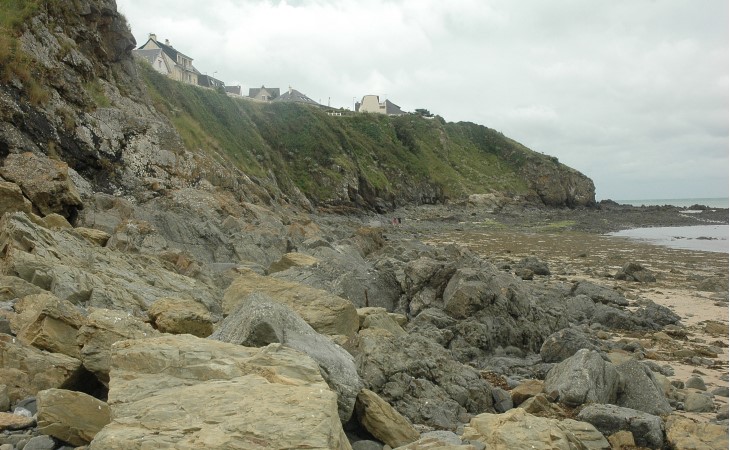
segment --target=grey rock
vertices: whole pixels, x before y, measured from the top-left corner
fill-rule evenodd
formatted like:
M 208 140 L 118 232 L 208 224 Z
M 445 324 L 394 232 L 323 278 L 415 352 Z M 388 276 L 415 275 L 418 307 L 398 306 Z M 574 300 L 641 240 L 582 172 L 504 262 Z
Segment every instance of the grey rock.
M 672 409 L 665 395 L 662 387 L 655 377 L 651 370 L 639 361 L 632 359 L 616 366 L 616 369 L 623 378 L 623 388 L 618 396 L 616 404 L 620 406 L 633 409 L 655 415 L 664 415 L 670 413 Z
M 708 390 L 705 383 L 701 376 L 694 374 L 685 382 L 685 387 L 704 391 Z
M 593 342 L 589 338 L 586 334 L 575 328 L 566 328 L 550 335 L 545 341 L 540 349 L 540 355 L 543 361 L 550 363 L 553 362 L 560 362 L 572 356 L 580 349 L 586 349 L 600 351 L 600 347 Z
M 352 450 L 383 450 L 383 444 L 377 441 L 369 440 L 360 440 L 351 443 Z
M 543 276 L 551 275 L 548 265 L 544 262 L 533 256 L 525 258 L 518 262 L 516 266 L 520 268 L 527 269 L 531 271 L 536 275 L 545 275 Z
M 499 413 L 503 413 L 513 408 L 514 406 L 510 393 L 500 388 L 492 388 L 492 396 L 494 403 L 494 409 Z
M 9 410 L 10 406 L 10 400 L 9 395 L 8 386 L 4 384 L 0 384 L 0 412 L 5 412 Z
M 641 282 L 655 282 L 656 278 L 652 271 L 635 262 L 631 262 L 624 265 L 614 276 L 615 279 L 621 280 Z
M 669 325 L 679 324 L 681 317 L 663 305 L 659 305 L 653 302 L 652 302 L 647 305 L 643 306 L 637 310 L 635 314 L 640 318 L 652 323 L 654 323 L 662 327 Z
M 439 441 L 453 445 L 462 445 L 462 441 L 459 435 L 453 432 L 444 430 L 434 430 L 436 431 L 431 431 L 421 434 L 421 438 L 431 438 L 438 439 Z
M 580 349 L 576 354 L 553 367 L 546 377 L 543 390 L 548 394 L 557 393 L 559 402 L 572 406 L 576 406 L 588 403 L 615 403 L 620 385 L 620 375 L 614 366 L 604 360 L 598 352 L 586 349 Z
M 55 442 L 50 436 L 42 435 L 31 438 L 23 448 L 23 450 L 54 450 L 56 446 Z
M 593 316 L 590 320 L 594 323 L 598 323 L 605 327 L 613 329 L 620 329 L 632 331 L 655 330 L 662 329 L 658 324 L 648 321 L 630 312 L 613 306 L 601 304 L 596 304 Z
M 714 403 L 711 397 L 707 395 L 700 393 L 692 392 L 687 394 L 684 403 L 684 410 L 688 412 L 714 412 L 715 408 Z
M 327 383 L 338 394 L 338 405 L 340 417 L 343 423 L 348 421 L 352 415 L 357 396 L 363 384 L 358 375 L 352 356 L 329 339 L 319 334 L 295 312 L 287 306 L 274 300 L 264 294 L 254 293 L 243 299 L 212 335 L 210 339 L 247 346 L 262 347 L 272 343 L 280 343 L 305 353 L 317 362 Z
M 582 281 L 573 286 L 571 293 L 574 295 L 585 295 L 592 299 L 594 302 L 606 304 L 613 304 L 619 306 L 628 306 L 629 302 L 624 296 L 614 290 L 586 281 Z
M 714 395 L 727 398 L 729 395 L 729 390 L 728 386 L 721 386 L 712 390 L 711 393 Z
M 631 409 L 609 404 L 591 404 L 582 409 L 577 418 L 593 425 L 606 436 L 610 435 L 622 430 L 630 431 L 633 435 L 637 445 L 652 448 L 661 448 L 664 441 L 663 423 L 660 417 Z

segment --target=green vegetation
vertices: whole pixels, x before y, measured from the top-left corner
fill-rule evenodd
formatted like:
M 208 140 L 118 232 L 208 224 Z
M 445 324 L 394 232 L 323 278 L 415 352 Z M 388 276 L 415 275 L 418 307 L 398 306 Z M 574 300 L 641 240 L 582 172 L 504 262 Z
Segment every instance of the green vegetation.
M 327 202 L 341 197 L 348 184 L 365 185 L 377 196 L 387 200 L 399 197 L 416 187 L 432 186 L 441 190 L 446 197 L 457 198 L 473 193 L 503 192 L 513 196 L 527 192 L 527 183 L 518 173 L 519 167 L 535 153 L 491 129 L 470 123 L 446 123 L 440 118 L 429 118 L 419 114 L 391 117 L 375 114 L 354 114 L 343 116 L 329 116 L 324 109 L 292 103 L 259 103 L 245 99 L 231 98 L 222 93 L 176 82 L 156 73 L 147 63 L 139 62 L 139 67 L 155 108 L 170 119 L 182 137 L 187 148 L 193 151 L 205 151 L 234 164 L 248 174 L 261 177 L 272 171 L 283 188 L 291 182 L 315 202 Z
M 94 103 L 97 107 L 103 108 L 111 106 L 111 102 L 106 95 L 102 86 L 98 79 L 94 79 L 84 85 L 85 90 L 91 97 Z

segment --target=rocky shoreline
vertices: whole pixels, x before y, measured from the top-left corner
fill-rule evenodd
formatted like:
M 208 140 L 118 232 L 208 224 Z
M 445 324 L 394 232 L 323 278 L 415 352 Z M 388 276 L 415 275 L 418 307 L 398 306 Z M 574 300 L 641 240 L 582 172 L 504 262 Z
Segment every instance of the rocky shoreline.
M 0 402 L 0 446 L 5 450 L 25 448 L 235 448 L 292 447 L 373 449 L 446 447 L 467 450 L 489 448 L 727 448 L 728 381 L 728 255 L 667 249 L 603 236 L 600 232 L 640 223 L 677 224 L 687 219 L 680 209 L 663 208 L 666 217 L 651 209 L 558 210 L 504 205 L 497 211 L 471 205 L 413 207 L 394 212 L 400 224 L 385 216 L 313 214 L 285 208 L 238 204 L 216 191 L 185 190 L 141 204 L 83 190 L 74 196 L 68 179 L 45 191 L 65 192 L 85 205 L 74 227 L 55 212 L 37 217 L 18 202 L 0 219 L 1 277 Z M 692 214 L 689 219 L 728 220 L 726 211 Z

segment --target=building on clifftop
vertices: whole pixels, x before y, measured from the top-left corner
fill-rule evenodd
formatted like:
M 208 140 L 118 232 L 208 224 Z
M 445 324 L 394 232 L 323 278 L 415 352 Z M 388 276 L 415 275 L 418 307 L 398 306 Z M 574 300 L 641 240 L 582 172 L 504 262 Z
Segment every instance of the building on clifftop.
M 261 88 L 250 88 L 248 97 L 256 100 L 268 102 L 268 101 L 272 101 L 278 97 L 280 93 L 280 88 L 267 88 L 262 85 Z
M 274 101 L 281 102 L 291 102 L 302 103 L 311 105 L 316 106 L 321 106 L 319 103 L 313 100 L 304 94 L 296 90 L 289 86 L 288 91 L 276 98 Z
M 391 116 L 405 115 L 405 112 L 401 110 L 399 106 L 386 99 L 385 101 L 381 102 L 379 100 L 379 96 L 375 95 L 365 95 L 362 100 L 362 101 L 355 104 L 355 112 L 364 112 L 384 114 Z
M 169 40 L 166 40 L 164 44 L 157 41 L 157 36 L 151 32 L 146 43 L 133 51 L 133 53 L 147 60 L 153 67 L 157 71 L 175 80 L 190 84 L 197 85 L 200 74 L 192 64 L 193 60 L 192 58 L 178 51 L 171 46 Z

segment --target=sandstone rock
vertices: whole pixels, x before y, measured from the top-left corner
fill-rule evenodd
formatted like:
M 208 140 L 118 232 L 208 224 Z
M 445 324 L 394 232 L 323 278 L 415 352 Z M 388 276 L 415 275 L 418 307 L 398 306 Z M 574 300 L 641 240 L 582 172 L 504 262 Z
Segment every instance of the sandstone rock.
M 291 267 L 295 267 L 310 266 L 318 263 L 319 259 L 303 253 L 288 253 L 283 255 L 280 260 L 272 264 L 268 269 L 268 273 L 280 272 L 288 269 Z
M 257 292 L 265 294 L 277 301 L 285 304 L 293 309 L 311 326 L 320 334 L 353 336 L 359 328 L 359 322 L 356 310 L 351 302 L 322 290 L 313 288 L 297 283 L 258 275 L 251 271 L 245 271 L 231 283 L 230 287 L 226 290 L 223 300 L 223 309 L 225 314 L 230 314 L 239 302 L 252 293 Z
M 20 341 L 28 345 L 54 353 L 60 353 L 79 359 L 79 347 L 76 341 L 77 332 L 84 321 L 82 314 L 72 303 L 59 299 L 52 294 L 45 293 L 26 296 L 15 304 L 15 309 L 19 314 L 12 320 L 11 325 Z
M 630 431 L 624 431 L 619 431 L 608 436 L 608 440 L 612 447 L 610 448 L 620 450 L 626 447 L 632 448 L 636 446 L 633 435 Z
M 484 450 L 484 444 L 479 443 L 479 447 L 471 444 L 461 444 L 461 439 L 459 444 L 433 436 L 429 436 L 427 432 L 426 434 L 416 441 L 393 450 L 475 450 Z
M 539 450 L 567 450 L 610 449 L 608 442 L 596 429 L 589 424 L 581 423 L 571 420 L 561 421 L 533 416 L 518 408 L 509 411 L 504 414 L 481 414 L 473 418 L 465 428 L 461 439 L 482 442 L 489 449 L 514 449 L 529 448 Z
M 10 276 L 0 275 L 0 301 L 9 301 L 21 298 L 28 295 L 37 294 L 44 292 L 42 289 L 18 277 Z
M 529 398 L 522 402 L 518 407 L 524 410 L 528 413 L 536 416 L 550 418 L 562 418 L 566 417 L 566 411 L 557 404 L 553 403 L 543 394 L 539 394 Z
M 58 213 L 73 222 L 76 218 L 79 209 L 83 209 L 83 204 L 76 188 L 68 177 L 68 167 L 66 163 L 31 153 L 9 154 L 0 170 L 2 177 L 19 185 L 25 195 L 43 216 L 52 213 Z
M 611 403 L 615 402 L 620 383 L 619 373 L 613 365 L 603 360 L 598 352 L 585 349 L 581 349 L 573 356 L 556 365 L 547 375 L 544 385 L 544 392 L 548 393 L 557 392 L 559 396 L 559 401 L 568 405 L 576 406 L 588 403 Z
M 403 335 L 406 334 L 405 330 L 387 313 L 381 313 L 379 314 L 371 314 L 366 317 L 361 325 L 361 329 L 376 328 L 383 329 L 391 333 L 395 336 Z
M 365 319 L 370 315 L 377 314 L 387 314 L 387 310 L 382 307 L 362 307 L 356 309 L 358 316 L 359 322 L 359 326 L 362 327 Z
M 156 329 L 162 332 L 174 334 L 190 334 L 200 337 L 208 337 L 213 331 L 212 316 L 204 306 L 192 299 L 185 299 L 173 297 L 166 297 L 157 300 L 149 307 L 148 312 Z
M 280 343 L 309 355 L 319 365 L 323 377 L 333 391 L 337 393 L 340 418 L 344 424 L 351 417 L 357 396 L 362 387 L 362 382 L 357 372 L 353 358 L 342 348 L 315 331 L 287 305 L 279 303 L 266 295 L 255 293 L 243 299 L 229 316 L 225 318 L 217 330 L 211 335 L 211 339 L 246 346 L 259 347 L 274 343 Z
M 663 423 L 660 417 L 631 409 L 612 405 L 591 404 L 582 409 L 577 418 L 593 425 L 605 435 L 610 435 L 622 430 L 628 431 L 632 433 L 637 445 L 653 448 L 661 448 L 664 440 Z
M 655 415 L 666 415 L 672 411 L 661 384 L 659 383 L 650 369 L 639 361 L 633 359 L 616 366 L 616 370 L 623 377 L 624 385 L 617 399 L 616 404 L 620 406 L 633 409 Z
M 35 395 L 38 391 L 46 389 L 64 387 L 72 383 L 78 377 L 81 370 L 81 364 L 79 360 L 62 354 L 44 352 L 33 347 L 22 344 L 17 339 L 7 335 L 0 335 L 0 378 L 8 388 L 8 394 L 11 404 L 23 398 Z
M 35 420 L 34 418 L 16 414 L 4 412 L 0 412 L 0 432 L 4 431 L 8 431 L 19 430 L 29 428 L 35 426 Z
M 108 384 L 111 361 L 111 353 L 112 345 L 116 342 L 129 339 L 141 339 L 158 336 L 160 334 L 148 324 L 126 312 L 109 310 L 101 308 L 91 308 L 84 324 L 79 330 L 77 337 L 77 343 L 81 347 L 80 356 L 85 368 L 96 376 L 104 385 Z
M 0 412 L 4 412 L 9 410 L 10 406 L 10 400 L 8 392 L 8 387 L 4 384 L 0 384 Z
M 580 349 L 586 349 L 600 351 L 600 347 L 590 340 L 586 334 L 575 328 L 566 328 L 550 335 L 545 341 L 540 349 L 540 356 L 544 362 L 560 362 L 572 356 Z
M 613 304 L 619 306 L 628 306 L 629 302 L 623 295 L 611 289 L 586 281 L 582 281 L 573 286 L 572 293 L 574 295 L 585 295 L 592 299 L 594 302 L 606 304 Z
M 38 416 L 38 427 L 40 432 L 76 446 L 80 446 L 88 444 L 100 430 L 110 422 L 110 412 L 107 404 L 84 393 L 59 389 L 42 390 L 37 394 Z
M 635 262 L 631 262 L 624 265 L 614 276 L 615 279 L 640 282 L 655 282 L 656 278 L 652 271 Z
M 56 213 L 52 213 L 47 215 L 42 218 L 42 225 L 46 228 L 59 230 L 62 229 L 72 229 L 72 226 L 65 217 Z
M 218 449 L 273 448 L 350 449 L 337 413 L 337 399 L 320 375 L 320 369 L 312 359 L 301 353 L 276 344 L 257 349 L 184 335 L 169 335 L 151 339 L 123 341 L 114 345 L 109 397 L 113 420 L 97 434 L 90 446 L 89 450 L 140 450 L 150 448 L 214 448 Z
M 355 410 L 359 421 L 374 437 L 393 448 L 399 447 L 410 443 L 419 439 L 420 435 L 407 419 L 405 418 L 386 402 L 375 393 L 364 388 L 357 396 L 357 401 L 355 406 Z
M 73 229 L 72 233 L 76 234 L 80 236 L 98 246 L 103 247 L 107 244 L 111 236 L 110 234 L 104 231 L 91 228 L 81 227 L 77 227 Z
M 518 406 L 526 400 L 539 394 L 542 393 L 544 384 L 542 380 L 524 380 L 517 386 L 510 391 L 513 402 L 515 406 Z
M 705 394 L 694 392 L 689 392 L 684 401 L 684 409 L 688 412 L 696 412 L 700 413 L 705 412 L 715 412 L 715 407 L 712 398 Z
M 689 418 L 675 414 L 671 414 L 666 421 L 666 439 L 671 448 L 678 450 L 725 450 L 728 446 L 728 429 L 726 425 L 697 422 Z
M 32 204 L 28 199 L 24 197 L 21 189 L 17 184 L 0 180 L 0 217 L 7 212 L 14 212 L 19 211 L 29 213 L 32 211 Z
M 483 380 L 476 370 L 454 360 L 449 352 L 435 342 L 413 333 L 397 337 L 382 329 L 364 329 L 348 345 L 348 351 L 354 355 L 358 371 L 367 388 L 375 392 L 413 423 L 425 424 L 438 429 L 454 430 L 466 413 L 475 414 L 491 410 L 492 404 L 491 386 Z

